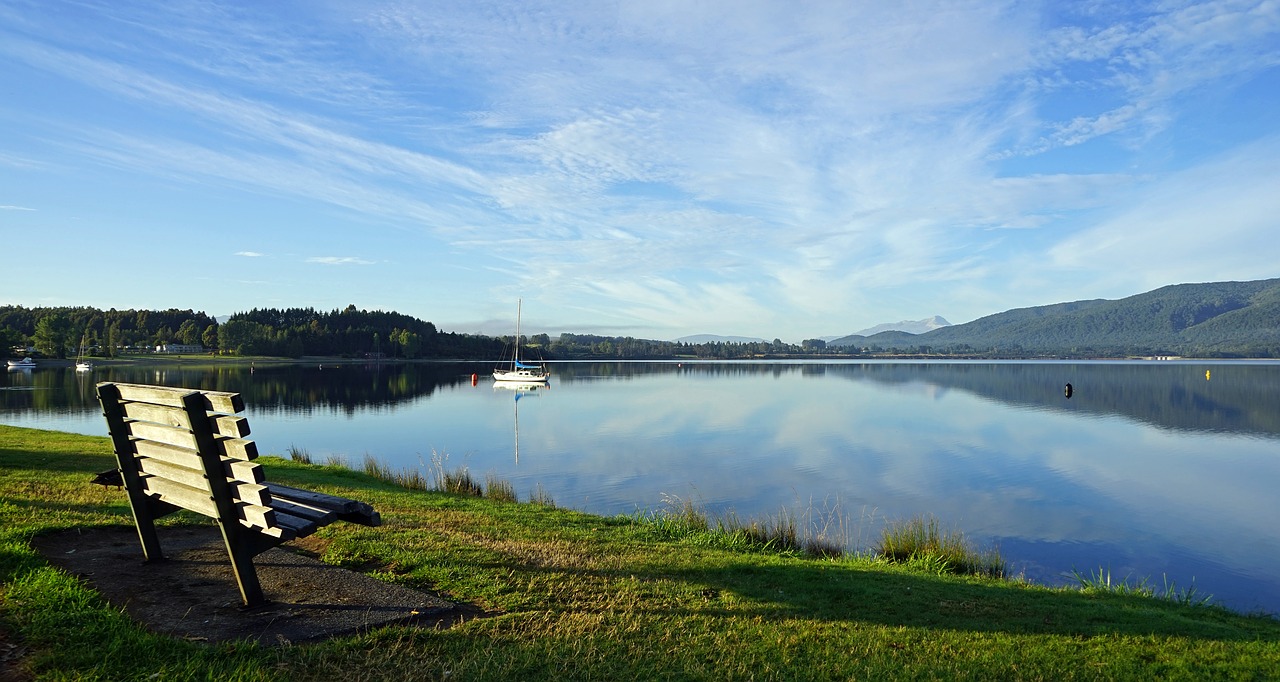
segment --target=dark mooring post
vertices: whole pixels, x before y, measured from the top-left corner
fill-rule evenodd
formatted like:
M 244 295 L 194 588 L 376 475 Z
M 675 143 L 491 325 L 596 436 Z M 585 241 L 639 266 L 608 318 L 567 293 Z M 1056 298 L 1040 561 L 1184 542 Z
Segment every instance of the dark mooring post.
M 1071 383 L 1065 383 L 1064 394 L 1067 399 L 1071 399 L 1073 392 L 1073 388 Z

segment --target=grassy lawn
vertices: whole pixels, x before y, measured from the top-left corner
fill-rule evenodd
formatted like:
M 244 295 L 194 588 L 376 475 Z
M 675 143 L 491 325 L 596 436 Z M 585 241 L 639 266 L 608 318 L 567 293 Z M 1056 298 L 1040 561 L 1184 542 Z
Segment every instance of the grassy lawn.
M 29 543 L 37 533 L 131 523 L 123 492 L 89 484 L 90 474 L 113 466 L 108 439 L 0 426 L 0 649 L 24 650 L 16 671 L 41 679 L 393 680 L 972 679 L 1277 679 L 1280 675 L 1280 621 L 1113 590 L 1049 588 L 993 578 L 942 575 L 866 557 L 819 558 L 755 549 L 706 532 L 681 533 L 652 517 L 599 517 L 542 505 L 405 489 L 348 469 L 264 457 L 269 479 L 369 501 L 383 514 L 380 529 L 334 523 L 321 531 L 324 560 L 475 605 L 495 614 L 441 630 L 394 627 L 309 645 L 266 647 L 244 642 L 209 645 L 150 634 L 76 579 L 48 565 Z M 194 517 L 174 514 L 162 523 L 193 523 Z

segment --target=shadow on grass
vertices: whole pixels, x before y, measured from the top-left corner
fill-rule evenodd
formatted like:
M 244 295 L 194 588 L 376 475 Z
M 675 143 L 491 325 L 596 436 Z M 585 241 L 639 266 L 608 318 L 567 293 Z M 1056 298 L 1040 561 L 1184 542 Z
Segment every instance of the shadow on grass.
M 1247 626 L 1253 619 L 1217 607 L 1189 606 L 1137 595 L 1095 594 L 1069 590 L 1048 590 L 1011 582 L 941 578 L 892 570 L 867 570 L 837 564 L 773 566 L 737 565 L 720 570 L 691 570 L 669 575 L 696 585 L 722 598 L 726 592 L 750 603 L 751 607 L 775 617 L 871 623 L 883 625 L 981 632 L 1091 636 L 1116 634 L 1173 636 L 1204 639 L 1280 641 L 1280 626 L 1261 617 L 1253 628 Z
M 86 473 L 86 484 L 92 474 L 107 468 L 114 468 L 116 463 L 114 457 L 109 449 L 102 453 L 75 452 L 71 453 L 43 452 L 34 452 L 27 450 L 0 448 L 0 461 L 4 466 L 0 468 L 25 469 L 65 473 Z
M 1280 623 L 1266 616 L 1248 616 L 1213 606 L 1184 605 L 1154 597 L 1113 593 L 1090 593 L 1068 589 L 1053 589 L 996 579 L 936 577 L 892 567 L 869 569 L 839 562 L 801 562 L 767 565 L 740 563 L 712 569 L 600 570 L 537 566 L 517 561 L 479 562 L 470 565 L 505 572 L 520 564 L 516 571 L 558 575 L 565 583 L 635 580 L 642 582 L 679 581 L 688 587 L 674 592 L 700 597 L 682 599 L 685 605 L 673 605 L 670 595 L 658 594 L 651 609 L 639 605 L 635 610 L 674 617 L 693 616 L 739 618 L 789 619 L 982 633 L 1037 634 L 1057 636 L 1091 637 L 1111 635 L 1172 637 L 1224 641 L 1280 641 Z

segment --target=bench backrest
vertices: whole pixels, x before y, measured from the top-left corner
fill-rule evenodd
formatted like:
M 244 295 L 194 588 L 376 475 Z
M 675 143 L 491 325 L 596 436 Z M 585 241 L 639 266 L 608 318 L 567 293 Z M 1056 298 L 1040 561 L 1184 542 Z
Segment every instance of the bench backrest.
M 247 419 L 237 415 L 245 409 L 240 394 L 121 383 L 100 383 L 98 392 L 126 486 L 167 504 L 196 512 L 226 523 L 237 523 L 268 535 L 287 540 L 295 536 L 294 530 L 278 522 L 260 465 L 253 461 L 257 456 L 256 444 L 244 438 L 249 434 Z

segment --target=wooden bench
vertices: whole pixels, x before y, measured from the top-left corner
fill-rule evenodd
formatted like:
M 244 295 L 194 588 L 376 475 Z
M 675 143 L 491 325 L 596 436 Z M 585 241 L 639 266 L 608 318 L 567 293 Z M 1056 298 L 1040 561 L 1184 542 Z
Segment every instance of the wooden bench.
M 146 562 L 163 560 L 153 521 L 178 509 L 187 509 L 215 519 L 221 531 L 245 606 L 256 606 L 266 602 L 251 558 L 284 542 L 308 535 L 337 519 L 373 527 L 381 524 L 379 514 L 363 502 L 264 482 L 254 442 L 245 439 L 249 430 L 241 396 L 234 393 L 108 382 L 96 386 L 116 455 L 120 482 L 126 490 Z

